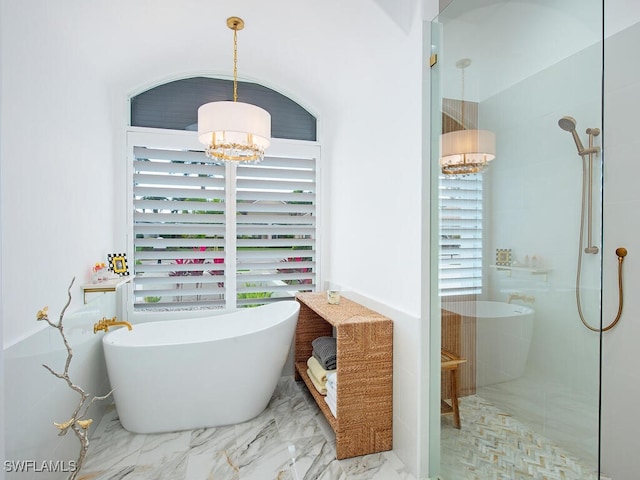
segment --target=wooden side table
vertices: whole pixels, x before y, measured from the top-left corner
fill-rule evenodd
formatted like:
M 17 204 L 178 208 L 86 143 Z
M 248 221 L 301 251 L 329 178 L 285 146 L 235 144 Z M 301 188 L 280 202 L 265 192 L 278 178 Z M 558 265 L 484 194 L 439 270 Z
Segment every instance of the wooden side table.
M 300 304 L 300 310 L 295 339 L 295 356 L 296 380 L 303 380 L 332 428 L 336 434 L 336 457 L 340 459 L 392 450 L 393 342 L 393 324 L 392 320 L 342 296 L 339 305 L 328 304 L 326 292 L 316 293 L 299 293 L 295 296 Z M 337 346 L 337 418 L 333 416 L 322 395 L 318 393 L 306 373 L 307 367 L 306 361 L 312 354 L 312 341 L 319 336 L 332 336 L 334 329 Z

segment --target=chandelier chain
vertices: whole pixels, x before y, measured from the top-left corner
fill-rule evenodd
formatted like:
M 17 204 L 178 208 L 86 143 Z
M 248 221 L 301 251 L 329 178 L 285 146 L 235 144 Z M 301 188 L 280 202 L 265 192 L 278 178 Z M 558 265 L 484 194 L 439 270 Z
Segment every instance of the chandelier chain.
M 233 52 L 234 60 L 233 74 L 234 78 L 233 95 L 233 101 L 236 102 L 237 100 L 237 29 L 234 29 L 234 48 Z
M 465 124 L 465 108 L 464 93 L 465 95 L 464 86 L 465 88 L 464 68 L 462 68 L 461 71 L 461 122 L 462 128 L 463 130 L 467 128 Z

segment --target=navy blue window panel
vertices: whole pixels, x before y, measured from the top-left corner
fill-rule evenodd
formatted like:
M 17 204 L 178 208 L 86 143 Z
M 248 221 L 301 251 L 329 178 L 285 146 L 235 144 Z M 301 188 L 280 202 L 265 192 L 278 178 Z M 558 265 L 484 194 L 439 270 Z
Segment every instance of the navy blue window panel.
M 197 111 L 199 106 L 214 101 L 233 101 L 233 81 L 229 80 L 201 77 L 195 77 L 170 82 L 150 89 L 131 98 L 131 125 L 135 126 L 179 130 L 197 130 Z M 316 141 L 317 129 L 316 118 L 298 104 L 280 93 L 258 84 L 243 82 L 238 82 L 238 101 L 259 106 L 270 113 L 272 125 L 272 137 L 299 140 Z

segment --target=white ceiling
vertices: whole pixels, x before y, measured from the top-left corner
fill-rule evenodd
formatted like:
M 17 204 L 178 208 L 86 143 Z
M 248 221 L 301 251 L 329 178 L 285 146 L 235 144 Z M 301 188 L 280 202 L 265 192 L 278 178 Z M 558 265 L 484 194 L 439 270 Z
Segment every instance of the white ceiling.
M 465 71 L 465 100 L 481 101 L 595 43 L 602 39 L 602 0 L 455 0 L 438 16 L 438 22 L 443 25 L 442 46 L 438 50 L 443 82 L 444 97 L 461 98 L 461 71 L 454 65 L 460 58 L 469 58 L 473 62 Z
M 444 96 L 459 99 L 461 90 L 460 70 L 455 67 L 455 62 L 462 58 L 472 58 L 472 65 L 465 70 L 465 100 L 481 101 L 601 40 L 604 26 L 604 34 L 608 37 L 640 21 L 640 0 L 453 0 L 436 20 L 445 26 L 443 45 L 439 52 L 443 74 Z

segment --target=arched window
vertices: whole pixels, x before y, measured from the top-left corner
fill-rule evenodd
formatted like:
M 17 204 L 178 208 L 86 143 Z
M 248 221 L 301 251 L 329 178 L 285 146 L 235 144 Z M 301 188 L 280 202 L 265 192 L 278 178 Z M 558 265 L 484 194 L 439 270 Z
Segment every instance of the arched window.
M 272 115 L 272 143 L 266 152 L 264 161 L 258 164 L 219 164 L 206 157 L 195 133 L 198 107 L 211 101 L 229 100 L 232 95 L 232 81 L 205 78 L 190 78 L 155 87 L 131 98 L 131 127 L 128 132 L 130 203 L 130 243 L 128 250 L 135 275 L 128 313 L 150 309 L 215 308 L 258 305 L 274 301 L 293 298 L 298 291 L 312 291 L 319 281 L 317 245 L 317 207 L 319 146 L 316 140 L 316 118 L 287 97 L 260 85 L 244 83 L 239 85 L 240 101 L 255 104 L 267 110 Z

